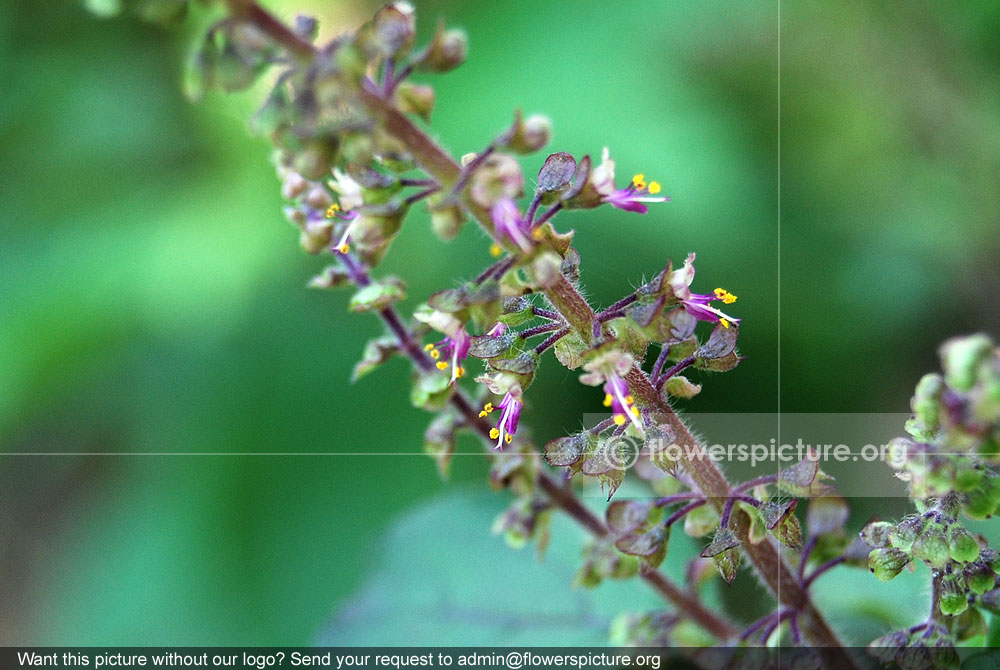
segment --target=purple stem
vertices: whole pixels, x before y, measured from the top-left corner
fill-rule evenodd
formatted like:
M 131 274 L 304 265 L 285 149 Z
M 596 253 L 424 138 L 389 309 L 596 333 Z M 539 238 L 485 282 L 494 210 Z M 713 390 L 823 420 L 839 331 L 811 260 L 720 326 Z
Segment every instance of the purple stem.
M 532 313 L 536 316 L 548 319 L 552 321 L 562 321 L 561 317 L 558 313 L 554 311 L 532 306 Z
M 439 186 L 435 185 L 407 197 L 404 201 L 406 205 L 411 205 L 435 193 L 440 190 Z
M 743 483 L 737 486 L 733 490 L 734 493 L 740 493 L 760 485 L 772 484 L 778 481 L 778 475 L 765 475 Z
M 794 618 L 795 614 L 792 610 L 786 609 L 781 612 L 773 623 L 762 633 L 761 637 L 762 643 L 766 645 L 768 641 L 775 631 L 785 619 L 792 617 Z
M 516 259 L 512 257 L 508 257 L 500 260 L 490 266 L 485 270 L 476 278 L 475 283 L 479 284 L 488 279 L 493 278 L 499 279 L 504 274 L 514 265 Z
M 603 310 L 602 313 L 612 311 L 618 311 L 635 302 L 638 298 L 637 294 L 633 294 L 621 299 L 611 305 Z
M 541 334 L 552 331 L 564 326 L 564 324 L 552 322 L 540 325 L 520 331 L 519 336 L 525 339 Z
M 391 93 L 394 86 L 394 73 L 395 63 L 394 59 L 390 58 L 385 61 L 382 80 L 383 84 L 383 89 L 387 98 Z
M 742 632 L 740 636 L 740 640 L 746 640 L 749 638 L 758 630 L 769 623 L 773 619 L 781 614 L 778 612 L 772 612 L 759 619 Z
M 752 497 L 737 495 L 731 495 L 726 501 L 720 519 L 720 527 L 724 528 L 728 526 L 733 506 L 736 501 L 741 501 L 752 505 L 755 507 L 759 507 L 761 503 Z
M 438 185 L 436 181 L 432 179 L 424 179 L 402 178 L 399 183 L 403 186 L 413 186 L 417 187 L 436 186 Z
M 805 571 L 808 559 L 818 540 L 818 536 L 811 536 L 802 551 L 798 572 L 799 582 L 803 581 Z
M 670 344 L 663 344 L 661 347 L 661 351 L 654 365 L 651 378 L 655 381 L 658 380 L 662 372 L 663 367 L 666 363 L 670 348 Z
M 699 499 L 702 497 L 700 493 L 690 492 L 685 493 L 675 494 L 660 498 L 653 504 L 658 507 L 670 505 L 675 503 L 693 499 Z
M 462 169 L 462 173 L 452 188 L 452 193 L 456 194 L 461 192 L 467 184 L 473 173 L 496 149 L 496 140 L 488 146 Z
M 664 523 L 667 528 L 682 518 L 691 511 L 707 503 L 707 499 L 696 500 L 682 507 L 673 513 Z
M 539 227 L 553 217 L 556 213 L 562 209 L 562 203 L 560 202 L 545 211 L 541 217 L 537 221 L 533 222 L 533 228 Z
M 598 434 L 606 430 L 611 427 L 614 423 L 614 417 L 609 417 L 599 423 L 588 431 L 593 434 Z M 566 471 L 569 473 L 572 471 L 568 470 Z
M 655 386 L 658 390 L 662 388 L 666 381 L 693 364 L 696 359 L 693 355 L 682 360 L 661 374 L 659 378 L 656 379 Z
M 597 322 L 602 323 L 612 319 L 621 317 L 625 315 L 624 310 L 620 310 L 612 311 L 606 310 L 606 311 L 599 313 L 596 320 Z
M 801 645 L 801 633 L 799 627 L 798 620 L 798 616 L 791 616 L 789 620 L 789 627 L 793 642 L 796 645 Z
M 532 226 L 536 213 L 541 201 L 541 195 L 537 194 L 532 200 L 526 213 L 525 218 L 529 228 Z
M 803 583 L 803 588 L 809 588 L 813 581 L 826 572 L 835 567 L 845 562 L 846 558 L 843 556 L 838 556 L 838 557 L 831 559 L 817 568 L 807 577 Z
M 562 328 L 540 344 L 535 347 L 535 353 L 539 355 L 555 344 L 560 339 L 568 334 L 570 329 L 568 328 Z

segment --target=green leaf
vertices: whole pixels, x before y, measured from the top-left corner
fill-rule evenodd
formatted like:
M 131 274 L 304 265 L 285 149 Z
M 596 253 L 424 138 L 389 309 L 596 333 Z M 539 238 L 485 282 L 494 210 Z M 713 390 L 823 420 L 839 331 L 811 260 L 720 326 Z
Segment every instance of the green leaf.
M 607 589 L 583 590 L 571 588 L 580 559 L 582 532 L 566 515 L 551 515 L 551 538 L 544 563 L 537 560 L 532 553 L 511 551 L 499 537 L 489 535 L 492 522 L 505 506 L 504 496 L 483 494 L 479 488 L 466 492 L 453 491 L 401 516 L 386 532 L 373 555 L 373 567 L 356 592 L 344 599 L 319 641 L 322 645 L 345 646 L 388 645 L 419 645 L 430 639 L 441 645 L 523 646 L 546 645 L 557 639 L 562 644 L 581 646 L 605 646 L 611 621 L 621 610 L 648 611 L 662 607 L 662 599 L 638 580 L 623 581 Z M 614 565 L 612 571 L 623 577 L 637 573 L 637 559 L 620 554 L 613 545 L 604 547 Z
M 474 336 L 470 338 L 470 344 L 469 355 L 477 358 L 486 359 L 494 358 L 505 355 L 509 355 L 512 349 L 519 348 L 523 344 L 523 340 L 515 333 L 508 332 L 500 336 L 492 336 L 488 335 L 480 336 Z
M 682 375 L 677 375 L 668 379 L 663 386 L 663 393 L 669 396 L 685 399 L 690 399 L 699 393 L 703 387 L 699 384 L 694 384 L 686 377 Z
M 406 287 L 402 280 L 390 276 L 359 289 L 351 298 L 349 304 L 349 310 L 358 313 L 383 310 L 396 302 L 406 299 Z
M 713 557 L 726 551 L 734 548 L 739 547 L 739 542 L 732 530 L 721 527 L 717 529 L 712 541 L 701 553 L 701 557 L 706 558 Z
M 554 353 L 558 361 L 565 367 L 570 370 L 578 369 L 586 360 L 585 354 L 590 348 L 589 344 L 584 341 L 575 331 L 571 331 L 554 345 Z
M 456 435 L 458 424 L 458 417 L 451 412 L 442 412 L 433 419 L 426 430 L 424 436 L 424 452 L 433 458 L 443 479 L 448 479 L 451 461 L 455 451 Z
M 739 548 L 732 548 L 712 556 L 713 562 L 720 574 L 727 583 L 731 585 L 737 574 L 740 565 L 741 555 Z
M 415 407 L 431 411 L 441 410 L 446 406 L 454 388 L 450 381 L 450 373 L 429 373 L 427 374 L 417 374 L 411 393 L 411 402 Z
M 371 340 L 367 343 L 360 361 L 355 365 L 352 375 L 352 382 L 356 382 L 386 362 L 399 351 L 398 340 L 393 336 L 387 336 Z
M 545 451 L 545 459 L 550 465 L 558 467 L 565 467 L 574 465 L 582 458 L 585 453 L 595 447 L 597 438 L 588 431 L 567 437 L 559 438 L 546 444 Z

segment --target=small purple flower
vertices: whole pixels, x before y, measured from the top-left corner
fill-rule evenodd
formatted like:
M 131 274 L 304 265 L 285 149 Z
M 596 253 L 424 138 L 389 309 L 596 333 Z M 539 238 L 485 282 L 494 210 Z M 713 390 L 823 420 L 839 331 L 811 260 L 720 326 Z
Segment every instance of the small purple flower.
M 605 392 L 604 406 L 612 408 L 615 423 L 619 426 L 624 425 L 627 420 L 632 422 L 635 427 L 642 433 L 643 427 L 639 419 L 639 410 L 634 404 L 634 398 L 629 393 L 628 386 L 624 379 L 616 375 L 612 375 L 607 380 L 603 388 Z
M 347 254 L 350 250 L 349 241 L 356 227 L 356 223 L 359 213 L 356 211 L 343 211 L 338 204 L 331 204 L 326 211 L 326 218 L 351 222 L 346 226 L 338 243 L 333 246 L 334 250 L 342 254 Z
M 693 281 L 695 273 L 694 263 L 695 254 L 691 252 L 686 259 L 682 268 L 673 272 L 670 279 L 670 284 L 675 296 L 680 299 L 685 310 L 697 319 L 714 323 L 720 323 L 727 329 L 731 323 L 739 323 L 740 319 L 730 316 L 709 304 L 714 301 L 720 301 L 726 304 L 731 304 L 737 300 L 737 296 L 722 288 L 716 288 L 712 294 L 692 294 L 689 287 Z
M 452 369 L 452 383 L 464 375 L 465 371 L 461 364 L 468 355 L 471 344 L 471 340 L 464 327 L 460 327 L 451 335 L 446 336 L 444 340 L 437 343 L 425 345 L 425 349 L 436 362 L 436 367 L 441 370 L 447 369 L 450 365 Z
M 509 444 L 517 431 L 522 405 L 519 391 L 516 387 L 507 392 L 495 408 L 492 403 L 487 403 L 479 414 L 480 417 L 486 417 L 497 409 L 502 410 L 500 419 L 496 426 L 490 430 L 490 437 L 497 440 L 494 450 L 502 450 L 504 444 Z
M 532 248 L 532 243 L 529 238 L 530 232 L 526 222 L 521 216 L 513 199 L 509 198 L 500 198 L 492 208 L 491 215 L 498 239 L 506 238 L 512 241 L 523 252 L 528 253 Z
M 661 196 L 655 196 L 662 189 L 658 182 L 652 181 L 647 184 L 643 174 L 636 174 L 627 188 L 616 190 L 604 196 L 603 201 L 615 207 L 626 211 L 644 214 L 648 211 L 647 206 L 643 203 L 652 202 L 663 202 L 670 201 L 669 197 Z

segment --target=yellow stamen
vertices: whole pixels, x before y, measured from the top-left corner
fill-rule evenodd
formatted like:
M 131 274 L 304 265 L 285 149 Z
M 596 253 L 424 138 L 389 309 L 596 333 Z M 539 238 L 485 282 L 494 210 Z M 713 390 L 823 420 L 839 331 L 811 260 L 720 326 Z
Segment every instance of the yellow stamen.
M 507 444 L 511 443 L 512 439 L 512 437 L 510 434 L 506 434 L 505 437 L 505 441 Z
M 541 241 L 543 237 L 543 232 L 541 227 L 535 227 L 531 232 L 531 237 L 536 241 Z
M 485 410 L 484 410 L 479 413 L 479 417 L 482 418 L 488 416 L 489 413 Z
M 463 366 L 458 366 L 456 370 L 456 378 L 460 378 L 465 375 L 465 370 Z
M 720 318 L 720 322 L 723 327 L 725 328 L 729 328 L 730 324 L 728 320 L 725 318 Z
M 640 190 L 646 187 L 646 183 L 644 178 L 644 174 L 640 174 L 633 175 L 632 182 L 633 186 L 637 189 Z
M 489 402 L 484 405 L 484 410 L 489 413 L 490 413 L 495 410 L 491 402 Z
M 443 361 L 439 361 L 436 363 L 436 367 L 441 370 L 443 370 L 447 368 L 448 367 L 448 363 Z
M 430 351 L 430 356 L 434 359 L 436 360 L 440 358 L 440 351 L 436 349 L 434 349 Z
M 606 394 L 605 399 L 604 397 L 603 405 L 606 407 L 610 407 L 613 403 L 613 398 L 611 394 Z
M 638 417 L 640 413 L 640 411 L 636 406 L 635 408 L 634 406 L 630 408 L 631 412 L 634 416 Z
M 498 438 L 500 433 L 498 429 L 494 427 L 494 428 L 491 429 L 489 434 L 491 439 L 496 439 Z
M 489 252 L 492 257 L 499 257 L 503 253 L 503 249 L 497 244 L 495 243 L 490 246 Z
M 616 414 L 614 417 L 614 423 L 619 426 L 621 426 L 625 424 L 627 420 L 626 416 L 623 414 Z
M 654 195 L 660 192 L 661 186 L 657 181 L 651 181 L 648 186 L 648 192 Z
M 424 348 L 425 351 L 431 351 L 436 346 L 433 344 L 427 344 Z
M 631 395 L 626 395 L 624 399 L 626 403 L 630 405 L 634 403 L 635 401 L 633 396 Z
M 716 288 L 714 291 L 717 299 L 722 301 L 726 304 L 732 304 L 737 300 L 737 296 L 733 294 L 722 288 Z
M 331 204 L 326 212 L 326 218 L 333 218 L 340 209 L 339 204 Z
M 346 255 L 350 250 L 350 246 L 346 243 L 342 243 L 337 247 L 337 251 L 342 254 Z

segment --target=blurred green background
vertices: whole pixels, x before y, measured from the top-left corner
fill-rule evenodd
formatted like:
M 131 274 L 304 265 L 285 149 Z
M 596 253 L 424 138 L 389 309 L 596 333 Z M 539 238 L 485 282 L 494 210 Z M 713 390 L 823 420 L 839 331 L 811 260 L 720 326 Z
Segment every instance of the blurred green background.
M 400 361 L 350 387 L 350 369 L 378 323 L 346 314 L 347 294 L 305 291 L 304 284 L 325 262 L 300 253 L 295 232 L 284 220 L 266 142 L 249 136 L 244 122 L 257 96 L 211 97 L 196 107 L 184 101 L 179 86 L 192 39 L 212 16 L 204 9 L 169 33 L 125 18 L 99 21 L 74 2 L 29 3 L 0 1 L 0 250 L 0 450 L 6 453 L 209 452 L 414 452 L 415 456 L 0 456 L 0 644 L 306 644 L 327 635 L 330 618 L 364 584 L 421 583 L 420 554 L 446 558 L 469 551 L 480 567 L 437 567 L 494 596 L 517 577 L 483 563 L 523 565 L 528 596 L 562 592 L 565 630 L 555 638 L 538 624 L 497 623 L 498 640 L 551 643 L 586 628 L 604 636 L 618 586 L 602 586 L 597 606 L 567 587 L 578 537 L 540 568 L 527 552 L 513 553 L 483 525 L 503 501 L 483 487 L 484 459 L 456 457 L 451 485 L 441 482 L 431 461 L 417 455 L 427 415 L 408 406 L 408 367 Z M 426 38 L 440 16 L 469 31 L 469 63 L 438 80 L 434 128 L 455 154 L 478 150 L 509 123 L 513 109 L 550 114 L 556 130 L 552 149 L 596 156 L 608 145 L 623 177 L 639 171 L 661 182 L 673 201 L 643 217 L 603 209 L 559 218 L 576 229 L 585 285 L 597 304 L 608 304 L 663 266 L 698 251 L 697 291 L 723 286 L 738 294 L 745 362 L 729 375 L 707 378 L 703 394 L 686 405 L 698 411 L 882 411 L 904 411 L 919 374 L 936 367 L 936 345 L 946 336 L 978 330 L 999 334 L 1000 88 L 1000 4 L 797 2 L 781 8 L 779 245 L 779 22 L 776 2 L 480 3 L 417 1 L 419 31 Z M 413 304 L 458 278 L 474 276 L 489 260 L 486 239 L 470 228 L 451 246 L 436 241 L 420 211 L 413 214 L 382 270 L 407 277 Z M 549 363 L 532 389 L 525 417 L 540 443 L 574 429 L 599 399 L 573 375 Z M 289 0 L 266 3 L 287 19 L 299 10 L 319 15 L 326 36 L 364 21 L 378 3 Z M 332 640 L 365 640 L 357 627 L 387 618 L 339 612 Z M 377 540 L 396 518 L 443 518 L 444 529 L 410 537 L 400 521 L 388 540 Z M 449 508 L 482 512 L 448 527 Z M 639 593 L 623 602 L 653 606 Z M 525 161 L 529 178 L 542 159 Z

